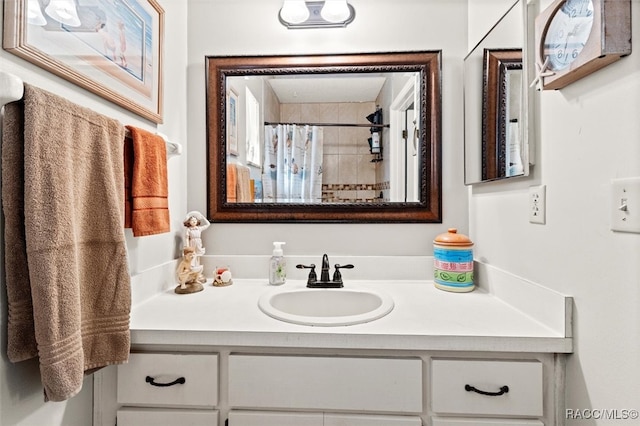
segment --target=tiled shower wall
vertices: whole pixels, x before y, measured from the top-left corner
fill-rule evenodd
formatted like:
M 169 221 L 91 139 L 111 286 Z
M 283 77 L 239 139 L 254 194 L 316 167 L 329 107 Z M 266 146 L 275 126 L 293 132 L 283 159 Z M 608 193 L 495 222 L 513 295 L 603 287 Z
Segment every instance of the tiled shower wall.
M 324 126 L 323 131 L 324 140 L 323 149 L 323 201 L 349 201 L 353 202 L 374 201 L 380 193 L 381 183 L 376 182 L 376 166 L 380 164 L 371 161 L 374 157 L 369 151 L 368 139 L 371 135 L 368 127 L 336 127 Z M 376 111 L 376 104 L 371 101 L 361 103 L 323 103 L 301 104 L 280 104 L 281 122 L 306 123 L 329 123 L 370 124 L 365 117 Z

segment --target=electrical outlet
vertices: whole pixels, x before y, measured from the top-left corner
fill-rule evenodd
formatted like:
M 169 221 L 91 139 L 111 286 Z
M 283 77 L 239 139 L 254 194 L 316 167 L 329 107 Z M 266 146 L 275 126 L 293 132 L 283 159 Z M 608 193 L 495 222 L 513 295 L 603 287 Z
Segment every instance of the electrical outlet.
M 545 224 L 546 220 L 546 185 L 540 185 L 538 186 L 533 186 L 529 188 L 529 223 Z

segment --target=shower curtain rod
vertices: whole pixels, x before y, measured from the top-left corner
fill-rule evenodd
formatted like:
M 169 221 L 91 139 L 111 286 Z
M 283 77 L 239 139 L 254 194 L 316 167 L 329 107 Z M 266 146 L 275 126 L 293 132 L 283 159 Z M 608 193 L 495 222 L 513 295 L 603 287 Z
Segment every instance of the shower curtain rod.
M 264 125 L 305 125 L 327 127 L 365 127 L 372 128 L 370 127 L 377 128 L 388 128 L 391 126 L 388 124 L 368 124 L 346 123 L 305 123 L 283 122 L 265 122 Z

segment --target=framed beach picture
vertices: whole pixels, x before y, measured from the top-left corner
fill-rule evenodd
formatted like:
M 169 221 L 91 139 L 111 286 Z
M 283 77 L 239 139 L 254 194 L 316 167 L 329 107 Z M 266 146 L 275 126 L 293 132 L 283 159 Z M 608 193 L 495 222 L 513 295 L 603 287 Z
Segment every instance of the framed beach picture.
M 238 154 L 238 94 L 232 89 L 228 91 L 227 102 L 227 107 L 228 111 L 227 116 L 227 152 L 232 155 L 237 156 Z
M 145 118 L 156 123 L 162 123 L 162 62 L 164 11 L 156 0 L 4 0 L 4 23 L 3 48 L 8 51 Z

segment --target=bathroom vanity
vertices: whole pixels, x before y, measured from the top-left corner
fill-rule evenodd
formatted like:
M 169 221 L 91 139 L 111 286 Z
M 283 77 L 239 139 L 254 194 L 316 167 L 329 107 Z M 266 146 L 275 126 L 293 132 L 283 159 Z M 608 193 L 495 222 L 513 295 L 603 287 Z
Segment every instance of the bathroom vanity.
M 346 326 L 316 326 L 295 324 L 270 317 L 258 308 L 259 299 L 267 292 L 291 291 L 305 288 L 305 279 L 291 280 L 276 289 L 260 278 L 234 279 L 234 285 L 219 288 L 207 285 L 203 292 L 182 297 L 169 289 L 135 305 L 131 317 L 132 351 L 129 364 L 102 369 L 94 378 L 94 425 L 125 425 L 157 424 L 255 426 L 432 426 L 492 425 L 519 426 L 563 425 L 564 414 L 564 357 L 572 351 L 570 298 L 484 265 L 478 265 L 476 273 L 480 286 L 473 293 L 459 294 L 440 291 L 428 279 L 345 279 L 345 288 L 385 292 L 394 302 L 392 311 L 374 321 Z

